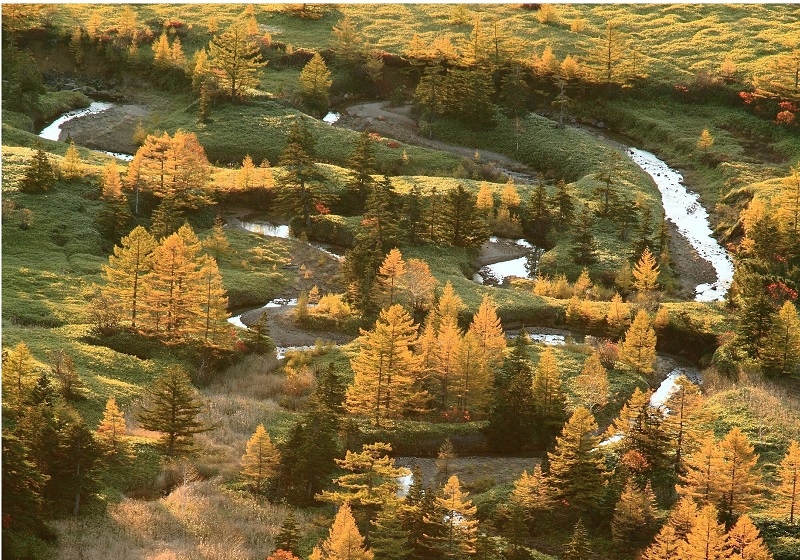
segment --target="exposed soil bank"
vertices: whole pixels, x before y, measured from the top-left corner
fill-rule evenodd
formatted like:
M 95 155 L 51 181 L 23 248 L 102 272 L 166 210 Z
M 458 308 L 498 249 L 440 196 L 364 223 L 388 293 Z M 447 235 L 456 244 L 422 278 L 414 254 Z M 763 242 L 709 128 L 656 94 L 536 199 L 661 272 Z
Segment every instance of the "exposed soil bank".
M 101 113 L 93 114 L 71 120 L 62 125 L 59 140 L 63 140 L 69 135 L 78 145 L 93 149 L 128 154 L 134 154 L 138 147 L 133 140 L 137 124 L 151 112 L 146 107 L 139 105 L 116 105 Z

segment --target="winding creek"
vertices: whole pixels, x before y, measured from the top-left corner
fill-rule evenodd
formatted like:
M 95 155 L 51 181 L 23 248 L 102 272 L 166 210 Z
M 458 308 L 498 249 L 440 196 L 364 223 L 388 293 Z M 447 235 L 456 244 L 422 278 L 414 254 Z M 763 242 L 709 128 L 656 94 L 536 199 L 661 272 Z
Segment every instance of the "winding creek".
M 723 300 L 733 278 L 733 262 L 727 251 L 716 242 L 712 235 L 707 212 L 699 202 L 697 194 L 689 192 L 682 182 L 682 175 L 651 153 L 639 149 L 626 147 L 625 154 L 652 178 L 661 194 L 666 217 L 673 222 L 699 255 L 714 267 L 717 277 L 714 283 L 697 285 L 696 301 L 716 301 Z M 473 277 L 474 282 L 483 283 L 489 279 L 497 283 L 503 283 L 505 279 L 514 276 L 526 278 L 531 276 L 531 256 L 540 256 L 540 250 L 523 239 L 514 240 L 492 237 L 488 243 L 514 245 L 518 256 L 486 264 Z M 675 388 L 677 379 L 682 375 L 699 384 L 703 381 L 697 368 L 675 365 L 651 396 L 650 405 L 657 408 L 662 407 Z M 58 141 L 61 135 L 61 125 L 70 120 L 106 111 L 113 107 L 113 103 L 93 102 L 88 108 L 67 112 L 42 130 L 38 136 L 46 139 Z M 264 236 L 290 238 L 289 226 L 232 219 L 231 225 Z M 563 345 L 572 340 L 568 332 L 556 332 L 552 329 L 528 329 L 532 341 L 547 345 Z M 256 310 L 287 309 L 297 305 L 297 299 L 278 298 L 268 302 Z M 313 247 L 339 260 L 344 258 L 332 247 L 324 244 L 310 243 Z M 287 351 L 311 349 L 310 345 L 277 348 L 278 359 L 284 358 Z M 399 479 L 401 495 L 406 493 L 412 482 L 412 474 Z M 237 328 L 248 328 L 240 314 L 227 320 Z M 613 443 L 623 436 L 619 434 L 600 443 L 606 445 Z M 130 155 L 105 152 L 121 159 L 131 159 Z M 335 121 L 332 113 L 325 122 Z

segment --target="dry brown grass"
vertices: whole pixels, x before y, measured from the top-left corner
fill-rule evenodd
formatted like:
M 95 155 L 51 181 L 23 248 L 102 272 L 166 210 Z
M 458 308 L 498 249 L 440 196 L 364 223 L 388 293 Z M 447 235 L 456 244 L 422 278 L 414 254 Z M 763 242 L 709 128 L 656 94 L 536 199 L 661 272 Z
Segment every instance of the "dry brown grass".
M 181 486 L 161 500 L 147 502 L 127 499 L 118 504 L 109 505 L 108 517 L 59 521 L 53 524 L 59 534 L 61 546 L 57 558 L 61 560 L 187 560 L 252 560 L 265 558 L 272 550 L 272 540 L 288 511 L 286 507 L 246 497 L 221 487 L 214 481 L 200 481 Z M 301 526 L 307 522 L 299 515 Z

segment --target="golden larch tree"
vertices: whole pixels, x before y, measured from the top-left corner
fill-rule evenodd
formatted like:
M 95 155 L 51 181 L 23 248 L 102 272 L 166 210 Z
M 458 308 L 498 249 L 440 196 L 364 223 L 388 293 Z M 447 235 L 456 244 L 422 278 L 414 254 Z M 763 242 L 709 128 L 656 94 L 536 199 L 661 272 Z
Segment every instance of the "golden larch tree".
M 543 472 L 540 464 L 537 464 L 530 475 L 524 470 L 522 474 L 514 483 L 514 487 L 510 499 L 511 503 L 517 507 L 521 508 L 528 518 L 535 518 L 539 513 L 550 511 L 554 504 L 554 492 Z
M 152 272 L 145 277 L 145 307 L 148 314 L 148 329 L 157 333 L 164 332 L 173 337 L 190 337 L 202 331 L 202 327 L 192 318 L 196 315 L 201 296 L 198 290 L 199 271 L 195 259 L 198 248 L 187 245 L 180 233 L 174 233 L 162 241 L 153 253 L 153 261 Z
M 758 529 L 748 515 L 742 515 L 727 533 L 727 542 L 730 552 L 730 560 L 772 560 L 772 556 L 762 539 Z
M 80 179 L 84 173 L 84 166 L 82 162 L 77 148 L 73 140 L 70 140 L 70 143 L 61 166 L 62 175 L 69 180 Z
M 674 530 L 676 538 L 680 540 L 686 538 L 691 529 L 692 525 L 698 514 L 698 508 L 697 504 L 691 496 L 686 495 L 680 498 L 673 508 L 666 524 Z
M 345 503 L 339 508 L 329 533 L 328 538 L 324 541 L 317 557 L 321 560 L 374 560 L 374 554 L 367 549 L 353 517 L 349 504 Z M 317 553 L 316 548 L 312 557 Z
M 692 454 L 687 456 L 685 464 L 686 474 L 680 477 L 683 484 L 676 489 L 683 496 L 689 496 L 703 504 L 718 504 L 725 490 L 723 472 L 722 452 L 713 437 L 709 435 L 703 439 L 698 448 Z
M 378 271 L 378 282 L 384 297 L 388 301 L 388 305 L 393 305 L 396 301 L 400 279 L 405 273 L 407 268 L 401 252 L 397 248 L 393 248 L 386 256 Z
M 676 473 L 683 473 L 685 456 L 694 452 L 705 434 L 705 425 L 710 416 L 704 405 L 705 401 L 698 386 L 690 381 L 686 376 L 680 375 L 675 383 L 675 388 L 666 401 L 665 406 L 667 412 L 664 419 L 663 429 L 667 434 Z
M 540 422 L 546 426 L 558 428 L 563 423 L 565 410 L 565 400 L 561 370 L 552 347 L 547 347 L 540 356 L 532 382 L 532 394 L 534 410 Z
M 500 197 L 501 204 L 505 205 L 508 209 L 519 207 L 521 201 L 519 194 L 512 178 L 509 178 L 501 192 Z
M 251 157 L 248 153 L 243 160 L 240 168 L 237 174 L 236 183 L 237 189 L 244 190 L 248 190 L 254 186 L 255 178 L 255 167 Z
M 441 412 L 446 412 L 450 407 L 457 406 L 460 383 L 462 373 L 459 360 L 462 342 L 462 333 L 455 320 L 450 316 L 446 316 L 440 324 L 433 355 L 433 372 L 436 383 L 438 406 Z
M 795 373 L 800 365 L 800 320 L 795 305 L 790 301 L 786 301 L 778 312 L 774 319 L 764 347 L 760 353 L 761 360 L 766 373 L 783 375 Z
M 691 529 L 686 537 L 686 541 L 681 544 L 680 555 L 681 560 L 724 560 L 729 558 L 729 551 L 726 545 L 726 538 L 723 524 L 717 522 L 717 509 L 712 505 L 707 505 L 700 510 L 692 525 Z
M 446 318 L 450 318 L 457 323 L 459 313 L 464 305 L 462 300 L 455 291 L 450 280 L 444 286 L 443 291 L 438 300 L 433 315 L 433 325 L 436 330 L 440 330 L 440 325 Z
M 107 455 L 113 457 L 119 457 L 127 453 L 129 448 L 126 439 L 127 432 L 124 413 L 118 408 L 115 397 L 110 397 L 107 401 L 101 422 L 98 426 L 96 434 L 98 442 Z
M 122 238 L 120 246 L 115 246 L 108 265 L 102 266 L 108 281 L 104 290 L 111 300 L 118 303 L 121 311 L 130 317 L 130 325 L 134 330 L 137 326 L 137 320 L 141 311 L 143 296 L 143 284 L 145 276 L 152 270 L 153 260 L 153 253 L 157 246 L 156 240 L 142 226 L 138 226 L 127 236 Z
M 707 128 L 704 128 L 701 133 L 696 143 L 697 148 L 703 151 L 703 153 L 707 155 L 710 149 L 714 144 L 714 139 Z
M 268 63 L 263 60 L 258 43 L 249 35 L 245 21 L 239 21 L 234 23 L 223 33 L 214 37 L 209 44 L 209 61 L 211 70 L 217 78 L 221 88 L 229 91 L 230 98 L 234 100 L 244 96 L 247 90 L 258 86 L 260 79 L 259 74 L 261 70 Z
M 772 507 L 769 512 L 776 517 L 788 519 L 789 523 L 793 524 L 800 520 L 800 446 L 797 441 L 792 441 L 780 465 L 778 473 L 780 483 L 774 490 L 775 501 Z
M 396 304 L 382 311 L 372 331 L 361 331 L 359 353 L 350 361 L 354 374 L 354 379 L 347 391 L 346 408 L 352 414 L 371 416 L 374 423 L 379 426 L 385 418 L 396 418 L 402 416 L 404 410 L 412 405 L 418 392 L 414 386 L 414 381 L 420 371 L 420 358 L 412 353 L 412 349 L 416 341 L 417 329 L 410 316 L 402 306 Z
M 575 296 L 582 300 L 587 298 L 589 295 L 589 291 L 592 289 L 593 285 L 587 268 L 584 267 L 580 275 L 573 285 L 573 292 Z
M 738 427 L 734 427 L 719 444 L 721 453 L 722 465 L 721 471 L 723 492 L 723 503 L 729 516 L 740 515 L 749 511 L 757 500 L 762 486 L 761 476 L 755 467 L 759 456 L 754 453 L 754 448 L 746 436 Z
M 259 424 L 254 433 L 246 445 L 246 451 L 241 460 L 243 477 L 254 487 L 256 493 L 260 493 L 263 489 L 265 482 L 275 475 L 280 459 L 279 451 L 272 442 L 268 432 L 264 428 L 263 424 Z
M 471 386 L 473 394 L 471 398 L 474 407 L 480 411 L 488 408 L 490 393 L 496 373 L 502 365 L 506 343 L 505 335 L 499 318 L 497 314 L 497 307 L 488 294 L 483 297 L 482 302 L 471 323 L 468 332 L 476 342 L 477 346 L 474 358 L 477 364 L 477 376 Z
M 349 504 L 365 523 L 369 523 L 380 509 L 397 506 L 398 479 L 409 474 L 408 469 L 396 466 L 393 458 L 389 456 L 392 451 L 391 445 L 383 442 L 364 445 L 361 452 L 346 451 L 344 459 L 334 459 L 340 469 L 348 472 L 334 479 L 337 489 L 317 494 L 316 499 L 340 505 Z
M 641 560 L 680 560 L 679 551 L 681 545 L 681 541 L 677 536 L 674 529 L 669 525 L 664 525 L 656 536 L 651 544 L 644 552 L 641 557 Z
M 640 310 L 626 333 L 625 338 L 620 348 L 619 359 L 638 373 L 647 375 L 652 374 L 656 356 L 656 336 L 648 314 L 645 310 Z
M 655 258 L 646 246 L 639 260 L 632 270 L 632 274 L 634 279 L 633 286 L 636 291 L 641 295 L 646 297 L 658 288 L 658 277 L 660 270 L 657 262 Z
M 20 342 L 11 349 L 3 352 L 2 369 L 2 391 L 4 401 L 15 407 L 21 406 L 34 380 L 34 370 L 35 362 L 28 346 L 24 342 Z
M 438 282 L 431 272 L 427 263 L 423 260 L 411 258 L 407 261 L 405 273 L 398 280 L 398 286 L 402 303 L 406 305 L 410 312 L 416 316 L 428 311 L 433 305 L 435 298 L 435 293 Z
M 117 198 L 122 195 L 122 185 L 118 169 L 115 160 L 113 160 L 103 167 L 102 178 L 102 197 L 107 200 Z
M 580 374 L 573 379 L 573 390 L 581 404 L 587 408 L 593 413 L 597 410 L 605 406 L 608 402 L 609 385 L 608 376 L 606 368 L 602 365 L 598 351 L 593 351 L 591 355 L 585 360 Z
M 487 181 L 482 181 L 480 185 L 477 197 L 476 208 L 484 215 L 491 218 L 493 216 L 494 202 L 493 190 Z
M 217 264 L 215 259 L 206 255 L 201 255 L 198 260 L 199 272 L 198 284 L 200 307 L 200 314 L 198 318 L 201 323 L 201 337 L 205 344 L 210 344 L 222 347 L 228 347 L 232 341 L 229 326 L 227 322 L 228 316 L 227 310 L 228 304 L 228 299 Z
M 444 524 L 444 531 L 442 535 L 434 539 L 438 551 L 447 559 L 458 560 L 475 553 L 475 545 L 477 541 L 477 527 L 478 521 L 474 519 L 477 509 L 468 498 L 468 492 L 462 491 L 459 479 L 456 475 L 452 475 L 443 488 L 440 495 L 436 497 L 434 510 L 437 520 L 425 518 L 426 523 Z
M 621 336 L 629 326 L 631 322 L 631 313 L 630 308 L 627 304 L 623 302 L 622 297 L 617 293 L 612 297 L 606 317 L 606 322 L 610 332 L 615 338 Z

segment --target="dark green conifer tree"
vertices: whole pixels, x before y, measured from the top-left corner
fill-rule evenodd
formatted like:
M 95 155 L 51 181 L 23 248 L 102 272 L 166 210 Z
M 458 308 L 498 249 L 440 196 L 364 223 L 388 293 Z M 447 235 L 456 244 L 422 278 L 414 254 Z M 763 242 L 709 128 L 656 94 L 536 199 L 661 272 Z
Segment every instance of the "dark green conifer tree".
M 451 189 L 444 197 L 440 221 L 443 241 L 451 245 L 465 247 L 478 247 L 489 238 L 489 231 L 484 217 L 480 215 L 476 207 L 476 198 L 474 194 L 466 190 L 460 183 L 455 189 Z
M 56 181 L 57 176 L 56 171 L 47 154 L 39 145 L 23 173 L 23 177 L 19 181 L 19 187 L 20 191 L 28 193 L 44 192 L 53 187 Z
M 301 535 L 297 521 L 293 511 L 290 510 L 284 519 L 279 531 L 274 540 L 274 544 L 276 549 L 284 550 L 290 552 L 296 556 L 299 555 L 299 547 Z
M 497 451 L 505 451 L 529 449 L 533 441 L 534 425 L 533 397 L 532 392 L 533 368 L 528 352 L 530 344 L 527 334 L 523 331 L 516 339 L 511 353 L 505 360 L 500 372 L 495 378 L 495 400 L 491 411 L 487 430 L 490 435 L 489 440 Z
M 198 397 L 196 389 L 192 385 L 188 374 L 181 366 L 170 366 L 147 388 L 148 400 L 143 406 L 138 418 L 140 425 L 145 429 L 162 432 L 162 436 L 159 445 L 167 456 L 171 457 L 188 453 L 191 449 L 194 435 L 212 429 L 197 417 L 205 411 L 205 407 Z
M 357 138 L 348 162 L 348 166 L 351 170 L 351 175 L 349 186 L 355 192 L 358 203 L 357 207 L 353 209 L 353 214 L 360 214 L 364 208 L 374 180 L 372 176 L 376 170 L 376 162 L 374 144 L 374 140 L 371 138 L 368 130 L 364 130 Z
M 585 205 L 575 224 L 573 240 L 573 245 L 570 252 L 574 262 L 583 265 L 590 265 L 597 261 L 597 245 L 592 231 L 593 223 L 591 212 L 588 207 Z
M 556 189 L 553 200 L 553 206 L 556 221 L 562 226 L 567 226 L 571 224 L 575 217 L 575 207 L 576 203 L 565 181 L 561 178 L 556 185 Z
M 310 130 L 300 118 L 292 123 L 288 137 L 287 144 L 280 158 L 280 165 L 284 167 L 285 173 L 279 181 L 280 185 L 278 203 L 288 212 L 301 218 L 303 226 L 307 229 L 311 227 L 311 216 L 317 212 L 317 204 L 330 203 L 330 196 L 324 191 L 320 181 L 323 177 L 314 160 L 315 152 L 315 140 Z
M 546 189 L 542 182 L 538 182 L 531 195 L 527 207 L 527 218 L 525 221 L 525 229 L 531 241 L 538 246 L 544 247 L 548 245 L 548 236 L 552 225 L 552 221 Z

